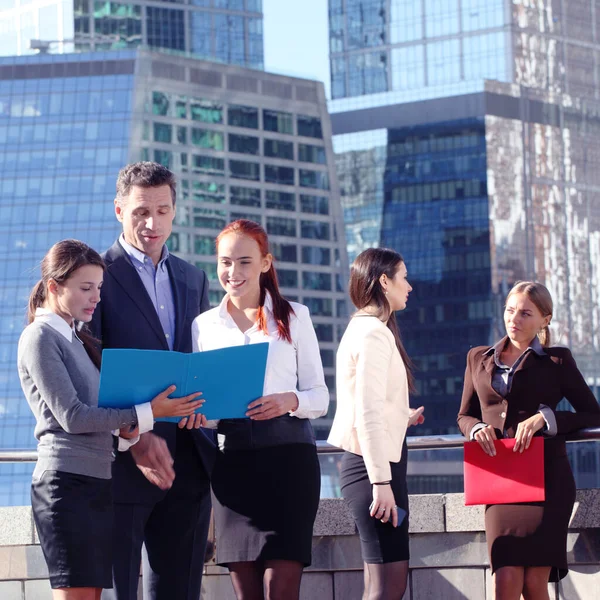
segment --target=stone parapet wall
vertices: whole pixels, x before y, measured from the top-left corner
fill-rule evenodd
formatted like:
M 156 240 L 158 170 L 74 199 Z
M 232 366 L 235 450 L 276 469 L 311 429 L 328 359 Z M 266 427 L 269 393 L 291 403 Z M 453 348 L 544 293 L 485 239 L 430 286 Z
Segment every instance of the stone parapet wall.
M 410 496 L 411 553 L 408 600 L 439 598 L 445 600 L 492 600 L 490 572 L 484 530 L 484 507 L 465 507 L 462 494 Z M 302 600 L 360 600 L 362 593 L 362 567 L 359 542 L 351 515 L 344 501 L 340 499 L 322 499 L 314 529 L 313 563 L 305 573 L 302 586 Z M 30 507 L 0 507 L 0 599 L 5 600 L 45 600 L 51 597 L 46 568 L 34 527 Z M 550 585 L 551 600 L 588 600 L 596 597 L 600 588 L 600 490 L 579 490 L 568 537 L 570 574 L 559 586 Z M 235 600 L 227 570 L 217 566 L 213 562 L 205 567 L 204 600 Z

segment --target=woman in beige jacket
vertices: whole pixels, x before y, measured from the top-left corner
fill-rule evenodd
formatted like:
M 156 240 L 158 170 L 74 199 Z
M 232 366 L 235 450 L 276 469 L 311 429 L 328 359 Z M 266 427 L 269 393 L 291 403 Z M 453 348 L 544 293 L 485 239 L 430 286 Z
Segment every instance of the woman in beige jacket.
M 357 308 L 340 343 L 337 355 L 337 409 L 328 442 L 345 450 L 341 466 L 341 484 L 342 494 L 350 506 L 360 535 L 364 569 L 365 590 L 363 600 L 400 600 L 406 589 L 409 553 L 408 534 L 408 496 L 406 482 L 406 432 L 408 425 L 423 422 L 422 407 L 414 412 L 409 407 L 409 391 L 413 390 L 411 364 L 400 338 L 394 312 L 405 308 L 411 288 L 407 280 L 407 270 L 401 256 L 392 249 L 371 248 L 360 254 L 352 264 L 349 288 L 351 300 Z

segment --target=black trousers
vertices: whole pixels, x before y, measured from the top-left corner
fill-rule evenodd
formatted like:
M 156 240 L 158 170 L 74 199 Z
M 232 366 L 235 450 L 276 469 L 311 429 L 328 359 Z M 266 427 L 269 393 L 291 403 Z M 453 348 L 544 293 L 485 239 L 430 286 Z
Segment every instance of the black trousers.
M 144 600 L 198 600 L 200 596 L 202 575 L 211 508 L 210 487 L 209 478 L 194 448 L 187 443 L 192 444 L 190 436 L 182 432 L 178 437 L 174 464 L 176 475 L 172 488 L 158 501 L 146 503 L 131 503 L 117 502 L 114 506 L 113 583 L 113 591 L 105 590 L 102 598 L 118 600 L 136 600 L 140 569 L 140 563 L 143 559 Z

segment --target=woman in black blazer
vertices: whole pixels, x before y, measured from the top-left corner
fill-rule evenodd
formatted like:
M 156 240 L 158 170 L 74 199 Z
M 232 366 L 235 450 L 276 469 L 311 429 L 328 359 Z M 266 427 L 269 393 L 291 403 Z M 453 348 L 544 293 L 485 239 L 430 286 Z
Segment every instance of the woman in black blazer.
M 600 425 L 600 407 L 577 367 L 568 348 L 550 347 L 549 325 L 553 310 L 552 298 L 544 285 L 532 282 L 520 282 L 508 293 L 504 315 L 507 335 L 492 347 L 481 346 L 471 349 L 467 357 L 467 365 L 458 425 L 465 438 L 477 440 L 487 455 L 495 455 L 493 440 L 504 437 L 516 439 L 514 451 L 527 452 L 533 436 L 544 436 L 545 502 L 492 505 L 486 507 L 485 518 L 486 534 L 497 600 L 518 600 L 522 595 L 525 600 L 548 600 L 548 581 L 557 581 L 566 576 L 568 570 L 566 552 L 567 530 L 575 499 L 576 487 L 566 452 L 564 434 L 581 428 Z M 555 411 L 564 396 L 578 412 Z

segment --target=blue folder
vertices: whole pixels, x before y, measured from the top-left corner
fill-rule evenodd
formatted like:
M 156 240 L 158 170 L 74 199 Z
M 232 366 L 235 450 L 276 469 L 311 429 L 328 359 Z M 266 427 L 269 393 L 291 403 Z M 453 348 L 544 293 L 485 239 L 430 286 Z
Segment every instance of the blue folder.
M 99 407 L 126 408 L 149 401 L 171 385 L 177 385 L 172 397 L 180 397 L 196 392 L 202 392 L 205 403 L 196 411 L 205 415 L 207 419 L 244 418 L 249 403 L 262 397 L 269 343 L 260 343 L 193 353 L 181 353 L 173 351 L 125 349 L 105 349 L 103 353 L 100 380 Z M 157 419 L 161 421 L 178 422 L 179 418 L 170 417 Z

